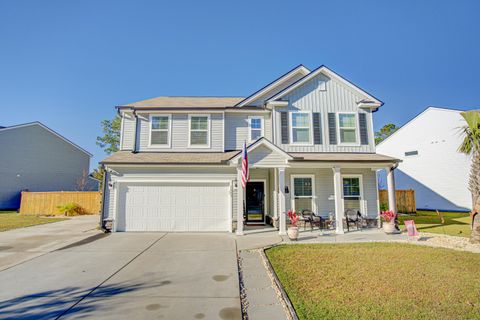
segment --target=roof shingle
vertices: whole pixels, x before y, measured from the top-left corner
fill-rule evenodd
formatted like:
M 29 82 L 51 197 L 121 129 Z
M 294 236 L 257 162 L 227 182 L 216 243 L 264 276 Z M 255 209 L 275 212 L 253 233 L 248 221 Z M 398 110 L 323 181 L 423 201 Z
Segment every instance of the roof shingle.
M 119 151 L 103 160 L 101 163 L 106 164 L 222 164 L 237 154 L 240 151 L 218 152 L 145 152 L 133 153 L 130 151 Z
M 176 96 L 162 96 L 154 98 L 140 101 L 124 105 L 124 107 L 149 108 L 220 108 L 231 107 L 235 105 L 244 99 L 243 97 L 198 97 Z

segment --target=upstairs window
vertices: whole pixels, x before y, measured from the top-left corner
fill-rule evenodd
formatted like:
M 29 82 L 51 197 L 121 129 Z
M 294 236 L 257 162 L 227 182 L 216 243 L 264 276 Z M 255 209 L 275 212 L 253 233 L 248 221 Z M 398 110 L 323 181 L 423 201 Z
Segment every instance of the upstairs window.
M 342 144 L 356 144 L 358 140 L 357 137 L 357 127 L 356 114 L 352 113 L 338 113 L 339 132 L 340 142 Z
M 250 117 L 249 120 L 249 138 L 250 142 L 251 142 L 255 141 L 264 136 L 264 131 L 263 133 L 264 128 L 263 117 Z
M 189 145 L 193 147 L 209 147 L 209 143 L 210 117 L 207 115 L 191 115 L 190 117 L 189 126 L 190 130 L 189 135 Z
M 311 144 L 311 124 L 310 113 L 300 112 L 292 112 L 291 115 L 291 139 L 292 143 L 297 144 Z
M 151 117 L 150 144 L 151 146 L 155 146 L 170 147 L 170 119 L 171 119 L 170 115 L 152 115 Z

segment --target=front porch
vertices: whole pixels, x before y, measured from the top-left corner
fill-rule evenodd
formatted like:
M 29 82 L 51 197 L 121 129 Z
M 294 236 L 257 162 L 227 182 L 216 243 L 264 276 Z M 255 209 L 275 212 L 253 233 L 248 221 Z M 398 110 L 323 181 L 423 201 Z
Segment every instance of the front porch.
M 345 212 L 348 208 L 359 212 L 364 219 L 375 220 L 379 221 L 380 207 L 377 182 L 377 170 L 388 170 L 388 180 L 389 208 L 396 208 L 395 199 L 394 174 L 395 162 L 382 158 L 376 159 L 372 153 L 369 158 L 363 157 L 356 161 L 355 158 L 342 161 L 342 153 L 333 158 L 330 153 L 327 162 L 320 158 L 307 161 L 303 158 L 293 156 L 267 142 L 260 143 L 249 150 L 249 159 L 250 179 L 245 190 L 240 183 L 242 175 L 240 158 L 234 158 L 231 163 L 237 167 L 237 177 L 233 192 L 234 229 L 237 235 L 243 235 L 246 230 L 258 229 L 258 225 L 264 225 L 271 221 L 280 235 L 286 235 L 288 222 L 287 213 L 290 209 L 300 213 L 304 210 L 309 210 L 326 220 L 332 221 L 332 225 L 336 234 L 343 234 L 345 230 L 344 225 Z

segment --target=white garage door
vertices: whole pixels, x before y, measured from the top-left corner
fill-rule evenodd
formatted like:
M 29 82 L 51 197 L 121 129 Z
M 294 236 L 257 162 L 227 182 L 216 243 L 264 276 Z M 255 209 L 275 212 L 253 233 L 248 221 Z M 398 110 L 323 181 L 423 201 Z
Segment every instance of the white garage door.
M 178 183 L 132 184 L 121 184 L 120 191 L 119 207 L 117 226 L 117 231 L 161 231 L 186 232 L 229 231 L 230 227 L 229 216 L 229 185 L 225 183 L 187 183 Z

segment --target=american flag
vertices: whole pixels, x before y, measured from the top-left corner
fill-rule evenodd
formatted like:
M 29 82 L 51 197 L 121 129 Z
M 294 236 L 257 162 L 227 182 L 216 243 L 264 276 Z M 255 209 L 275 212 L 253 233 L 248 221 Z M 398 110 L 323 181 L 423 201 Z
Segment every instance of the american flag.
M 242 186 L 245 190 L 246 186 L 246 185 L 250 177 L 249 177 L 248 158 L 247 150 L 246 146 L 246 142 L 244 142 L 242 158 Z

